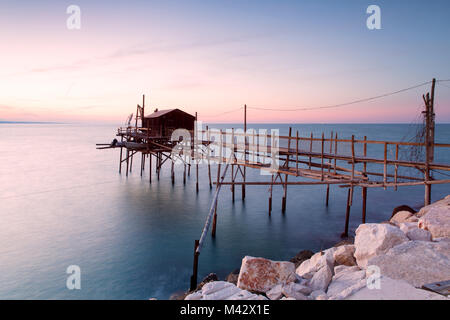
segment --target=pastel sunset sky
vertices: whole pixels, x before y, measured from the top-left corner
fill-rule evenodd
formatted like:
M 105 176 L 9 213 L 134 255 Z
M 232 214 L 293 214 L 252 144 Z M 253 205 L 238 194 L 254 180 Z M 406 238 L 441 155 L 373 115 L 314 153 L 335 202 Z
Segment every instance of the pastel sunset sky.
M 147 98 L 147 114 L 155 108 L 180 108 L 190 113 L 198 112 L 200 119 L 206 122 L 242 122 L 242 111 L 228 112 L 247 104 L 249 122 L 323 123 L 356 122 L 372 123 L 412 122 L 423 105 L 421 95 L 429 90 L 429 85 L 389 97 L 342 108 L 286 112 L 257 110 L 249 108 L 289 109 L 327 106 L 379 95 L 420 84 L 433 79 L 450 79 L 450 0 L 419 1 L 403 0 L 392 1 L 362 0 L 329 1 L 325 0 L 267 1 L 262 0 L 104 1 L 71 0 L 67 1 L 0 1 L 0 120 L 21 121 L 43 121 L 123 123 L 128 114 L 134 112 L 144 93 Z M 438 122 L 450 122 L 450 81 L 436 85 L 436 110 Z M 370 30 L 366 27 L 367 7 L 375 3 L 381 7 L 381 30 Z M 70 30 L 66 27 L 67 7 L 73 4 L 81 7 L 81 30 Z

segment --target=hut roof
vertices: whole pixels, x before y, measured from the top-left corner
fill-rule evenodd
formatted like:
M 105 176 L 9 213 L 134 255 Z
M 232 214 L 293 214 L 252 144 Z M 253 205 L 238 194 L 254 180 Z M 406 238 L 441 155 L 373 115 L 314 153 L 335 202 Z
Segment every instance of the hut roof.
M 174 109 L 159 110 L 149 115 L 145 116 L 145 118 L 157 118 L 175 111 L 177 111 L 181 112 L 190 117 L 196 118 L 195 117 L 179 109 L 176 108 Z

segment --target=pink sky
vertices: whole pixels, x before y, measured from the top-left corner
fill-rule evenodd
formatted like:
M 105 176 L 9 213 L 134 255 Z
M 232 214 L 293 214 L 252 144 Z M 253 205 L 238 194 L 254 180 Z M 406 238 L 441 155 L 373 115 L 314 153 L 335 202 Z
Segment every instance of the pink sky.
M 420 57 L 410 56 L 411 60 L 396 58 L 392 50 L 408 50 L 408 40 L 403 47 L 394 41 L 395 36 L 382 29 L 379 34 L 371 34 L 362 27 L 349 35 L 347 30 L 333 31 L 324 27 L 304 29 L 256 20 L 245 28 L 230 24 L 225 13 L 215 21 L 212 17 L 201 23 L 193 13 L 178 14 L 175 18 L 170 11 L 155 16 L 143 15 L 136 7 L 122 16 L 118 10 L 84 6 L 81 30 L 67 30 L 65 8 L 48 5 L 46 12 L 8 8 L 8 19 L 0 19 L 0 36 L 3 42 L 0 66 L 0 120 L 86 122 L 107 122 L 122 123 L 141 101 L 142 93 L 147 95 L 147 113 L 156 108 L 180 108 L 192 114 L 198 112 L 200 120 L 207 122 L 242 122 L 243 112 L 223 113 L 248 104 L 248 122 L 324 123 L 329 122 L 409 122 L 415 119 L 422 104 L 421 95 L 430 89 L 426 86 L 387 98 L 336 109 L 289 112 L 257 111 L 250 107 L 283 108 L 317 107 L 341 103 L 386 93 L 445 76 L 446 68 L 422 67 Z M 450 88 L 439 86 L 437 100 L 437 121 L 450 122 Z M 382 46 L 370 48 L 370 42 L 383 42 Z M 15 20 L 28 22 L 18 24 Z

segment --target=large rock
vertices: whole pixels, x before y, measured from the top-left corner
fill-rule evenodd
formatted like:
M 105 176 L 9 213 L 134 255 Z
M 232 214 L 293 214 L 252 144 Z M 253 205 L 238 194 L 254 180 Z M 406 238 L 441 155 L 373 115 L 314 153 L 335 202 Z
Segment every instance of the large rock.
M 398 228 L 388 224 L 376 224 L 372 223 L 370 224 L 362 224 L 356 229 L 355 246 L 356 250 L 354 255 L 358 264 L 361 268 L 365 268 L 367 265 L 367 261 L 371 258 L 384 253 L 393 247 L 409 240 L 404 233 Z
M 428 213 L 431 209 L 436 208 L 445 208 L 450 206 L 450 195 L 449 195 L 444 198 L 445 199 L 440 200 L 422 208 L 421 209 L 416 215 L 419 217 L 421 217 Z
M 319 252 L 315 254 L 309 259 L 303 262 L 296 270 L 296 274 L 306 279 L 311 279 L 316 272 L 324 266 L 328 266 L 331 270 L 334 265 L 334 252 L 338 249 L 334 247 L 323 251 Z
M 331 282 L 328 287 L 327 294 L 329 296 L 336 296 L 349 287 L 350 287 L 357 283 L 366 277 L 366 271 L 358 269 L 359 270 L 355 271 L 355 267 L 347 267 L 347 269 L 339 270 L 333 277 Z
M 431 209 L 424 215 L 420 218 L 418 224 L 419 228 L 430 231 L 433 238 L 450 237 L 450 206 L 443 206 L 441 207 L 435 207 Z
M 331 280 L 333 275 L 332 271 L 328 265 L 325 265 L 317 271 L 314 275 L 309 282 L 309 286 L 314 290 L 319 290 L 326 291 Z
M 266 259 L 247 256 L 243 258 L 237 284 L 239 288 L 251 291 L 264 293 L 268 291 L 278 284 L 282 284 L 283 285 L 296 280 L 294 263 L 283 261 L 273 261 Z
M 409 218 L 413 216 L 414 215 L 410 212 L 406 211 L 399 211 L 401 212 L 397 212 L 389 221 L 397 225 L 401 223 L 402 223 L 406 222 Z
M 433 242 L 417 241 L 409 241 L 396 246 L 388 251 L 386 254 L 371 258 L 368 262 L 368 265 L 374 265 L 379 267 L 382 275 L 399 280 L 404 280 L 416 287 L 422 287 L 423 285 L 440 281 L 445 281 L 450 279 L 450 241 Z
M 406 282 L 401 280 L 395 280 L 385 276 L 380 277 L 380 289 L 375 289 L 377 288 L 370 289 L 366 286 L 361 287 L 361 289 L 357 290 L 345 298 L 351 300 L 448 300 L 444 296 L 431 292 L 415 288 Z
M 357 264 L 356 263 L 354 256 L 355 250 L 355 246 L 353 245 L 344 245 L 337 247 L 335 251 L 334 252 L 334 259 L 336 264 L 341 265 L 353 266 Z

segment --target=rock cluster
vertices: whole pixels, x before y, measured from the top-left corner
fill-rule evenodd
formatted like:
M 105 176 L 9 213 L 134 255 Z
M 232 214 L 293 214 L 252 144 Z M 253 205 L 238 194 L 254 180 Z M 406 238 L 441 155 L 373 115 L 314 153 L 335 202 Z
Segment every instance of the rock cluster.
M 416 214 L 406 211 L 398 211 L 388 223 L 377 224 L 373 223 L 363 224 L 357 228 L 354 244 L 342 244 L 314 254 L 307 253 L 306 261 L 303 253 L 292 262 L 271 260 L 246 256 L 243 260 L 236 285 L 228 282 L 216 281 L 207 283 L 198 291 L 187 296 L 186 300 L 207 299 L 232 299 L 315 300 L 404 299 L 418 300 L 431 299 L 447 299 L 445 296 L 421 289 L 423 285 L 436 282 L 450 280 L 450 195 L 446 198 L 422 209 Z

